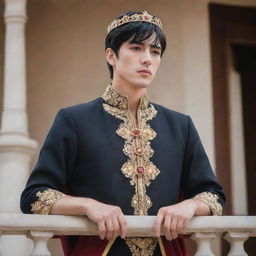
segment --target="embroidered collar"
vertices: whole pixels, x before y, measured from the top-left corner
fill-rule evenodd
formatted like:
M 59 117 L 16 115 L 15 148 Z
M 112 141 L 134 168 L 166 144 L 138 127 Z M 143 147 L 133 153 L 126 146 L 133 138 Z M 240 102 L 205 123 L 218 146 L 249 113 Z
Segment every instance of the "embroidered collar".
M 107 104 L 122 110 L 128 110 L 128 96 L 123 95 L 118 91 L 115 89 L 110 85 L 108 85 L 105 91 L 102 96 L 103 99 Z M 140 109 L 142 109 L 143 110 L 147 108 L 149 104 L 148 96 L 146 95 L 145 95 L 140 98 L 139 110 Z

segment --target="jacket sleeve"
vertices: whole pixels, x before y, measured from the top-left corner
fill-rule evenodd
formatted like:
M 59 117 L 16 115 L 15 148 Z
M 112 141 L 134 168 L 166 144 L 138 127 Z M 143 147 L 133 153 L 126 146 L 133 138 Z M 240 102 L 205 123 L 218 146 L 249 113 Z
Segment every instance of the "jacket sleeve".
M 77 137 L 74 123 L 72 119 L 65 110 L 60 110 L 56 116 L 56 117 L 41 149 L 37 163 L 29 178 L 24 191 L 21 196 L 20 205 L 22 212 L 25 213 L 48 214 L 50 211 L 53 204 L 59 199 L 65 195 L 64 193 L 67 181 L 69 178 L 75 165 L 77 152 Z
M 225 199 L 224 191 L 217 181 L 210 164 L 208 158 L 204 149 L 197 131 L 190 117 L 188 117 L 187 136 L 183 168 L 181 183 L 181 187 L 185 198 L 192 198 L 194 197 L 202 201 L 207 204 L 210 208 L 213 215 L 222 215 L 222 210 L 224 205 Z

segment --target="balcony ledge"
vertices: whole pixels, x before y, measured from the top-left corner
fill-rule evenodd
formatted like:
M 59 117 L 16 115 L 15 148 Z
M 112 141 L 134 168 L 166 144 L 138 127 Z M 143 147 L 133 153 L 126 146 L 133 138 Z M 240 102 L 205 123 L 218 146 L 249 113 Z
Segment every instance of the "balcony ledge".
M 52 232 L 56 235 L 97 235 L 97 226 L 86 217 L 82 216 L 42 215 L 16 214 L 0 214 L 0 232 L 7 234 L 25 234 L 31 231 L 43 231 Z M 188 234 L 200 232 L 201 233 L 206 233 L 241 232 L 245 232 L 249 233 L 249 236 L 256 236 L 256 216 L 202 216 L 198 217 L 194 217 L 187 226 L 185 233 Z M 126 216 L 127 222 L 127 236 L 134 236 L 147 237 L 154 236 L 153 227 L 155 216 Z

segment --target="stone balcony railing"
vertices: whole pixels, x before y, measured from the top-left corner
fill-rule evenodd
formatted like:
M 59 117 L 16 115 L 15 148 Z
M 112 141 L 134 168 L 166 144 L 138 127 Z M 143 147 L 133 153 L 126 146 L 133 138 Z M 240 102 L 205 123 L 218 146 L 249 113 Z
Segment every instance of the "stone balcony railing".
M 52 256 L 48 249 L 47 242 L 55 235 L 97 235 L 97 229 L 96 225 L 83 216 L 56 216 L 12 214 L 0 214 L 0 235 L 25 235 L 34 241 L 34 248 L 31 255 L 34 256 Z M 256 237 L 256 216 L 207 216 L 203 217 L 194 217 L 186 228 L 185 232 L 190 235 L 191 233 L 191 238 L 197 242 L 197 249 L 196 256 L 214 256 L 211 247 L 211 240 L 212 240 L 221 234 L 230 244 L 230 251 L 228 256 L 243 256 L 247 255 L 242 244 L 250 237 Z M 128 229 L 127 236 L 136 236 L 145 237 L 154 236 L 153 230 L 154 216 L 126 216 L 128 224 Z

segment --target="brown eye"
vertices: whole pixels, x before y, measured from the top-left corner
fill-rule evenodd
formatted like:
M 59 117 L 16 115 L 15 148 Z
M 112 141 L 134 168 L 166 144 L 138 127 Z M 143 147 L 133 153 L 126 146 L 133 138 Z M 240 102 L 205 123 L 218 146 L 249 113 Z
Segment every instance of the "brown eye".
M 136 50 L 140 50 L 140 47 L 136 46 L 135 46 L 130 49 Z
M 153 54 L 156 55 L 160 55 L 160 52 L 158 51 L 153 51 Z

